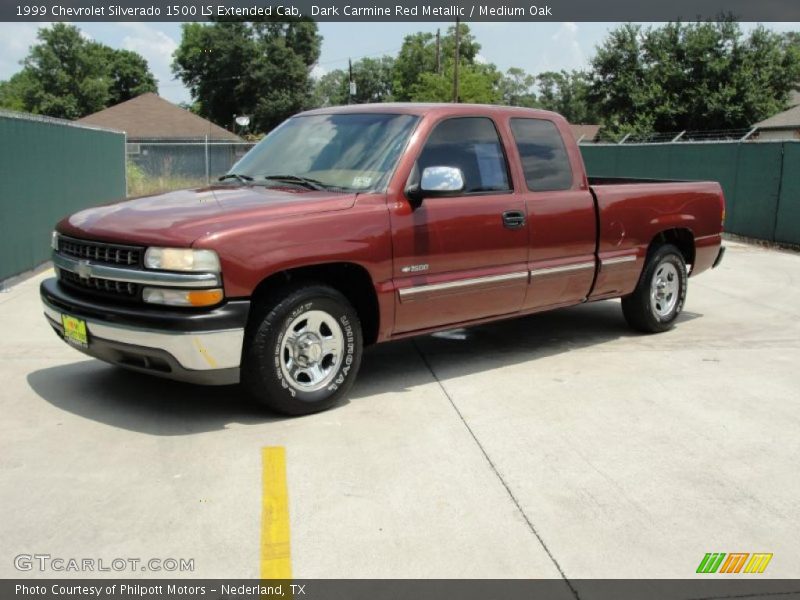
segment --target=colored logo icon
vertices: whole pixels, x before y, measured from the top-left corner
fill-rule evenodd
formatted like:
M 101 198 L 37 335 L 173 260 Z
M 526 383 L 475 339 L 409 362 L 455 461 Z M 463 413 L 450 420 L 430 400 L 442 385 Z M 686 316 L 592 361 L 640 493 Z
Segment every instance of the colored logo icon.
M 716 573 L 735 574 L 741 573 L 748 574 L 762 574 L 773 557 L 773 553 L 706 553 L 704 557 L 697 568 L 696 572 L 706 574 Z

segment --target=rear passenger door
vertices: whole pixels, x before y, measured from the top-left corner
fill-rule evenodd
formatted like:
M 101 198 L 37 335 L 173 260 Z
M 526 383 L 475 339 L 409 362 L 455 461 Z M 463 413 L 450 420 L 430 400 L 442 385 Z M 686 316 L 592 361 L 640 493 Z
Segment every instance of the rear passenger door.
M 562 136 L 572 134 L 567 127 L 559 128 L 554 121 L 543 118 L 526 118 L 510 118 L 510 126 L 520 159 L 526 188 L 522 194 L 526 208 L 530 233 L 529 265 L 531 281 L 524 303 L 524 310 L 578 303 L 587 297 L 593 281 L 596 263 L 595 258 L 596 223 L 594 202 L 583 175 L 583 168 L 579 156 L 570 156 Z
M 426 198 L 416 210 L 395 206 L 391 211 L 394 257 L 394 276 L 398 293 L 395 318 L 395 332 L 399 333 L 435 327 L 516 312 L 521 308 L 527 285 L 528 237 L 522 197 L 513 193 L 506 152 L 493 120 L 486 117 L 456 117 L 443 120 L 433 128 L 417 158 L 416 166 L 420 174 L 427 167 L 444 166 L 460 168 L 464 176 L 464 191 L 457 196 Z

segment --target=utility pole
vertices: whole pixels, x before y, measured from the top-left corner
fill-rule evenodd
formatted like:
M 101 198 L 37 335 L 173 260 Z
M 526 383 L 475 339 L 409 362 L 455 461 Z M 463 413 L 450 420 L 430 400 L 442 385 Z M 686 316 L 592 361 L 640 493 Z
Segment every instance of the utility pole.
M 459 59 L 460 49 L 460 21 L 459 17 L 456 17 L 455 34 L 455 57 L 454 70 L 453 93 L 453 103 L 459 103 L 459 65 L 460 57 Z
M 436 70 L 437 74 L 441 75 L 441 48 L 440 29 L 437 28 L 436 37 Z
M 353 77 L 352 62 L 350 58 L 348 58 L 348 68 L 349 72 L 348 87 L 348 99 L 347 103 L 351 105 L 353 93 Z

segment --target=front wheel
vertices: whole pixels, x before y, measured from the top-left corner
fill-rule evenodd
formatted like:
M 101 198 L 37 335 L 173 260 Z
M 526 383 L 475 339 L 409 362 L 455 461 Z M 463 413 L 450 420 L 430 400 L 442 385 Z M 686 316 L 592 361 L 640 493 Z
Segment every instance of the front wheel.
M 254 319 L 246 338 L 243 360 L 242 382 L 251 395 L 259 402 L 278 412 L 290 415 L 303 415 L 325 410 L 337 403 L 351 387 L 360 364 L 362 349 L 362 335 L 358 315 L 344 296 L 328 286 L 310 284 L 289 289 L 278 302 L 262 308 L 262 314 Z
M 665 331 L 671 328 L 683 308 L 687 291 L 687 277 L 686 264 L 680 251 L 675 246 L 667 244 L 660 247 L 649 257 L 639 281 L 633 293 L 622 299 L 622 308 L 625 319 L 633 329 L 647 333 L 656 333 Z

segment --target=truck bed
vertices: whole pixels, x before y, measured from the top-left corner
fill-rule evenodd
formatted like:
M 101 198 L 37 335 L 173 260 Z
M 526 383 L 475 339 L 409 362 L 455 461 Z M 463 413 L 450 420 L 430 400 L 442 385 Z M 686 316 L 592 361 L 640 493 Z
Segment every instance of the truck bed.
M 593 177 L 588 179 L 596 203 L 598 219 L 598 233 L 597 252 L 601 265 L 635 255 L 636 261 L 619 265 L 614 268 L 601 268 L 592 297 L 613 297 L 631 292 L 643 267 L 649 245 L 657 233 L 674 229 L 689 231 L 694 252 L 685 262 L 692 264 L 692 276 L 712 267 L 721 242 L 720 225 L 724 208 L 722 192 L 719 183 L 708 181 L 682 181 L 634 178 Z

